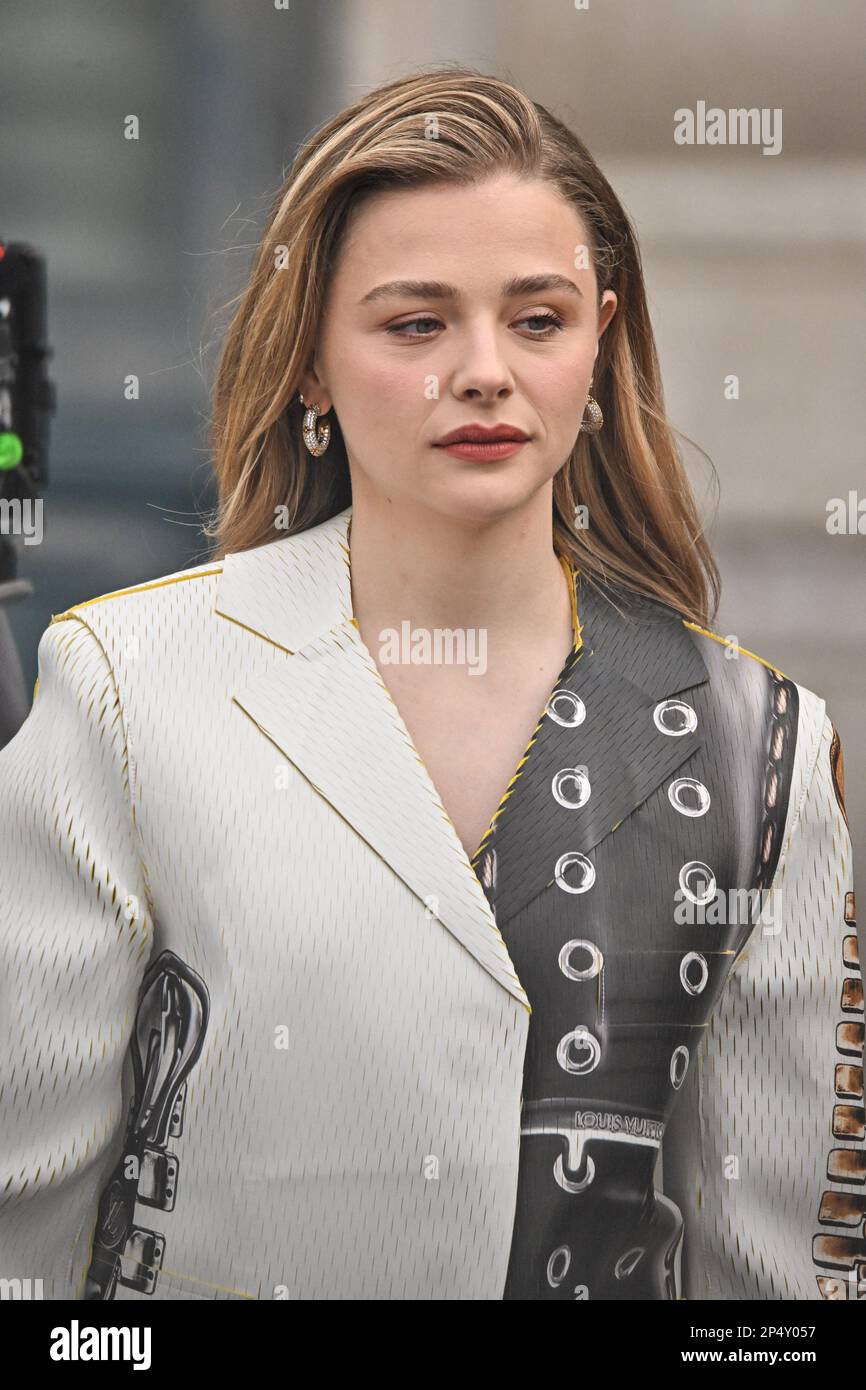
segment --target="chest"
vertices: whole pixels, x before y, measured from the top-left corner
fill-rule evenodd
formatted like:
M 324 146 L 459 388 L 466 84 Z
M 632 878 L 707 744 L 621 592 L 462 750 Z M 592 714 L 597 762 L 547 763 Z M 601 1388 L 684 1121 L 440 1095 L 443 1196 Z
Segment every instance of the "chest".
M 473 857 L 523 758 L 561 669 L 561 650 L 517 675 L 513 667 L 470 676 L 465 668 L 398 666 L 383 668 L 386 685 L 469 859 Z

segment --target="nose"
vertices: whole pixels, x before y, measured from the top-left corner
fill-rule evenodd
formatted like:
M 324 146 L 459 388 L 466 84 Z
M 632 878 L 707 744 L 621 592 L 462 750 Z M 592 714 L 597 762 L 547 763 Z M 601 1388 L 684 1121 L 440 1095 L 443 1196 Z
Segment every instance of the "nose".
M 478 325 L 454 338 L 454 364 L 451 387 L 453 394 L 462 399 L 495 399 L 512 393 L 514 389 L 513 373 L 506 359 L 505 344 L 501 335 L 508 331 L 495 325 Z

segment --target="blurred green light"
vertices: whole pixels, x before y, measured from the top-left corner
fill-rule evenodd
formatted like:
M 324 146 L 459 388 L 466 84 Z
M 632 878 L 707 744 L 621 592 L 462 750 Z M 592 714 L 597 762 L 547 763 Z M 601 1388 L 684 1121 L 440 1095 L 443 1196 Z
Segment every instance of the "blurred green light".
M 18 466 L 23 456 L 23 445 L 20 437 L 12 432 L 0 432 L 0 471 L 9 471 Z

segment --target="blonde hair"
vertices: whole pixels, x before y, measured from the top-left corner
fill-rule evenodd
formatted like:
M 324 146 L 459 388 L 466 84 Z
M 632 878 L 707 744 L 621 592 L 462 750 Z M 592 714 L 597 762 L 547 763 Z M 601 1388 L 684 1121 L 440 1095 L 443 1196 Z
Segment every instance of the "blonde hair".
M 306 530 L 333 516 L 352 502 L 348 462 L 338 420 L 330 413 L 331 443 L 323 458 L 313 458 L 303 445 L 298 384 L 313 357 L 327 281 L 336 260 L 348 215 L 378 190 L 476 182 L 503 171 L 550 181 L 571 204 L 584 222 L 600 300 L 606 287 L 616 292 L 619 308 L 600 340 L 592 391 L 604 414 L 604 428 L 595 436 L 580 432 L 571 453 L 553 481 L 553 545 L 592 582 L 612 584 L 659 600 L 705 627 L 718 606 L 720 579 L 665 412 L 656 348 L 646 301 L 639 250 L 629 218 L 587 148 L 564 124 L 507 82 L 466 67 L 448 65 L 414 73 L 380 86 L 328 120 L 301 146 L 278 196 L 226 333 L 215 377 L 209 443 L 218 484 L 218 507 L 204 534 L 216 542 L 216 558 L 275 540 L 276 509 L 285 508 L 279 535 Z M 588 508 L 589 528 L 575 525 L 579 505 Z M 426 138 L 434 118 L 437 138 Z

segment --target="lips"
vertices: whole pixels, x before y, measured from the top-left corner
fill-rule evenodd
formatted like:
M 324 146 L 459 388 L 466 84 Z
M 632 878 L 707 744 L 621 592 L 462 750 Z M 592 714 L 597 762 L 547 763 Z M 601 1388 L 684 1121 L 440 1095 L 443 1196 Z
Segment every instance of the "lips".
M 453 430 L 436 441 L 436 447 L 448 446 L 459 443 L 484 443 L 523 442 L 528 439 L 527 434 L 518 428 L 503 423 L 493 427 L 486 427 L 479 424 L 471 424 Z

